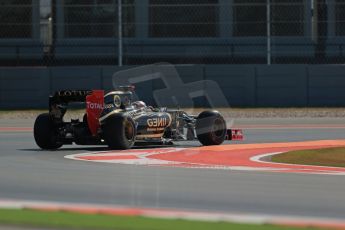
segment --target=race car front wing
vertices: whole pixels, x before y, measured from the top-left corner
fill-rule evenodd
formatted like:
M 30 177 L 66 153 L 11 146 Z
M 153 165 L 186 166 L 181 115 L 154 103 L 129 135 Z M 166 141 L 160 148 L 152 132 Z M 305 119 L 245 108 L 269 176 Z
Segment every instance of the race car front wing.
M 226 140 L 239 141 L 245 140 L 244 139 L 244 135 L 242 130 L 240 129 L 228 129 L 227 131 Z

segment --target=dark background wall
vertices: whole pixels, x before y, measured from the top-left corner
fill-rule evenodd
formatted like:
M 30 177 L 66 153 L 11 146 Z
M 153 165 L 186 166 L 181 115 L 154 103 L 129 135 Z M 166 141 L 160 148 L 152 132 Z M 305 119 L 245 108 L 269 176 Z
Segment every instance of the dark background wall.
M 345 106 L 345 66 L 309 65 L 274 65 L 270 66 L 264 65 L 182 65 L 176 67 L 179 75 L 184 83 L 190 83 L 202 80 L 211 80 L 217 82 L 227 99 L 229 105 L 236 107 L 300 107 L 315 106 L 319 107 L 330 106 Z M 112 89 L 112 77 L 114 73 L 132 67 L 84 67 L 34 67 L 0 68 L 0 109 L 37 108 L 47 108 L 49 94 L 62 89 Z M 138 83 L 138 96 L 150 104 L 154 104 L 153 97 L 153 91 L 166 88 L 160 79 Z M 199 102 L 198 106 L 207 105 Z
M 118 45 L 122 43 L 122 55 L 123 65 L 140 65 L 161 62 L 167 62 L 175 64 L 267 64 L 269 59 L 273 64 L 343 64 L 345 60 L 345 2 L 340 0 L 296 0 L 288 2 L 279 0 L 266 1 L 260 0 L 151 0 L 122 0 L 122 36 L 119 40 L 118 0 L 90 0 L 86 1 L 74 0 L 1 0 L 0 15 L 0 66 L 44 66 L 117 65 L 119 57 Z M 267 9 L 271 11 L 270 18 L 267 18 Z M 267 35 L 267 24 L 271 32 Z

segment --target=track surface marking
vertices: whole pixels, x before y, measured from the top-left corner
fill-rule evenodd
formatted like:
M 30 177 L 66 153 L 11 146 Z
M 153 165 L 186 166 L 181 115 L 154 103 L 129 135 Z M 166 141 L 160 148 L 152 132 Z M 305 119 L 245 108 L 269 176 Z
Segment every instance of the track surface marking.
M 200 168 L 211 168 L 233 170 L 246 170 L 278 172 L 295 173 L 327 174 L 340 175 L 345 175 L 345 168 L 288 164 L 267 162 L 261 159 L 271 155 L 294 150 L 314 149 L 345 146 L 345 140 L 325 140 L 323 141 L 293 142 L 285 143 L 253 144 L 226 145 L 185 148 L 168 148 L 144 149 L 117 151 L 112 151 L 85 153 L 65 156 L 67 158 L 77 160 L 111 163 L 124 164 L 185 167 Z

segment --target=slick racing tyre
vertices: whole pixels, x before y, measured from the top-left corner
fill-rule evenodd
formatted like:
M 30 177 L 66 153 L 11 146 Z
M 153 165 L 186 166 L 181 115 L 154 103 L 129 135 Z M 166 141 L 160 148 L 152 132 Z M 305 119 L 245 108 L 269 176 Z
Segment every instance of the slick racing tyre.
M 49 114 L 45 113 L 38 116 L 35 121 L 34 128 L 34 138 L 36 143 L 40 148 L 50 150 L 54 150 L 60 148 L 63 144 L 58 142 L 57 139 L 57 135 L 56 130 Z
M 226 127 L 226 123 L 223 117 L 216 111 L 205 111 L 201 113 L 200 113 L 196 121 L 196 127 L 195 127 L 198 140 L 204 145 L 208 146 L 209 145 L 219 145 L 223 143 L 226 137 L 227 130 Z
M 103 131 L 104 138 L 110 149 L 119 150 L 129 149 L 134 145 L 136 137 L 136 129 L 135 124 L 132 118 L 128 117 L 118 116 L 110 116 L 105 122 L 102 127 Z

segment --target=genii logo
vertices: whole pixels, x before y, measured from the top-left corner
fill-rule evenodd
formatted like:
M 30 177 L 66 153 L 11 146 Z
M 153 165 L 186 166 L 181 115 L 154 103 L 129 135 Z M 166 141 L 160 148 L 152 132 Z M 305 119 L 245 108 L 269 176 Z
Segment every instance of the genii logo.
M 157 117 L 155 118 L 147 119 L 147 123 L 148 127 L 166 127 L 168 124 L 168 119 L 165 117 Z

